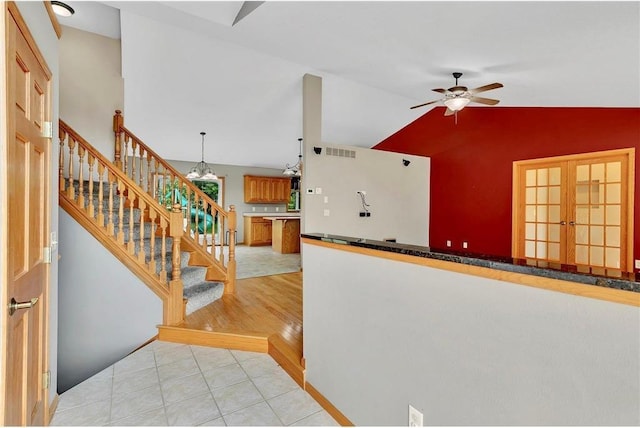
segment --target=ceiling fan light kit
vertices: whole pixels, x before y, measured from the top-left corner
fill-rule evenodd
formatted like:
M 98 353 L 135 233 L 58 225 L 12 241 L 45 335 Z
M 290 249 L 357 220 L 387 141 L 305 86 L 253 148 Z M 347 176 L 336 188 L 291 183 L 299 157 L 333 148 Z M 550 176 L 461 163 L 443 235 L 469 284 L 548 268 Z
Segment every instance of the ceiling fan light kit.
M 414 106 L 409 109 L 413 109 L 436 103 L 441 102 L 446 106 L 445 116 L 456 114 L 467 106 L 470 102 L 474 102 L 487 105 L 496 105 L 500 100 L 474 96 L 479 93 L 503 87 L 503 84 L 497 82 L 469 90 L 466 86 L 462 86 L 458 85 L 458 79 L 464 74 L 460 72 L 451 73 L 455 79 L 455 86 L 448 89 L 437 88 L 432 90 L 444 95 L 443 98 Z

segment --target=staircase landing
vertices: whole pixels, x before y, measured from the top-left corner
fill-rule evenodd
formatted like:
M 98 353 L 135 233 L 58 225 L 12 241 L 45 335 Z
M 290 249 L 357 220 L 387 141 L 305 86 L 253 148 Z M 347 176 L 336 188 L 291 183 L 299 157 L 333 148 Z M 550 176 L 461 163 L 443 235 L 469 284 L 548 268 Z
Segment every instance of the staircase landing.
M 302 272 L 283 274 L 237 280 L 235 295 L 224 295 L 219 299 L 187 316 L 184 322 L 177 326 L 159 326 L 159 340 L 269 353 L 289 374 L 300 386 L 304 385 L 304 368 L 302 359 Z

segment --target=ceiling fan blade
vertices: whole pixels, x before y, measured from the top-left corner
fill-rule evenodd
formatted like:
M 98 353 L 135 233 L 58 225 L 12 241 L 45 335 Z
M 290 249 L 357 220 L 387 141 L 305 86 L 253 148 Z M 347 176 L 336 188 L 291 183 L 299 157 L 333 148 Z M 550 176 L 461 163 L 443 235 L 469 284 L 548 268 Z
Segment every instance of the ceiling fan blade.
M 499 103 L 499 100 L 480 97 L 470 96 L 470 101 L 483 104 L 490 105 L 495 105 Z
M 439 102 L 441 100 L 436 100 L 421 104 L 420 104 L 409 108 L 412 109 L 418 108 L 420 107 L 435 103 Z
M 498 82 L 486 85 L 473 89 L 469 90 L 469 93 L 473 95 L 474 94 L 494 89 L 501 88 L 503 87 L 503 84 L 499 83 L 496 83 Z
M 433 91 L 444 94 L 448 91 L 447 90 L 442 88 L 435 88 L 437 89 L 432 89 L 432 91 Z
M 455 111 L 451 110 L 452 109 L 447 108 L 444 114 L 444 116 L 448 116 L 456 114 L 455 113 Z

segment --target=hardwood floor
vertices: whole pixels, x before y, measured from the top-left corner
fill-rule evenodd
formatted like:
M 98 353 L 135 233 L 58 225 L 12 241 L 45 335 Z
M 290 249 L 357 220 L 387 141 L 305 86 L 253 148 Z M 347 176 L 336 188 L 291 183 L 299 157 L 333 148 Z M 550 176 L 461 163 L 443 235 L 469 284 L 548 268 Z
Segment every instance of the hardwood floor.
M 302 272 L 283 274 L 237 280 L 235 295 L 227 295 L 187 316 L 185 322 L 173 329 L 175 336 L 180 334 L 177 329 L 187 329 L 191 334 L 195 331 L 225 334 L 225 340 L 233 346 L 232 337 L 237 337 L 239 341 L 244 341 L 243 346 L 250 340 L 264 340 L 264 348 L 258 348 L 270 353 L 289 373 L 293 375 L 284 365 L 284 361 L 276 357 L 275 353 L 284 357 L 295 366 L 297 371 L 303 372 L 302 357 L 302 340 L 303 336 L 302 319 Z M 163 335 L 162 328 L 159 335 Z

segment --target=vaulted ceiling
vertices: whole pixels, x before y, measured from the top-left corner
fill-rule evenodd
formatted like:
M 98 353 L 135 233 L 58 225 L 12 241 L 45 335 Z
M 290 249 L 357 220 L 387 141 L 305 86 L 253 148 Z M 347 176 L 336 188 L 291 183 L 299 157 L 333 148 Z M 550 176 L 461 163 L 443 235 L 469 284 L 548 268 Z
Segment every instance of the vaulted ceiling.
M 539 2 L 463 2 L 269 1 L 262 4 L 236 24 L 232 24 L 243 2 L 201 2 L 68 2 L 77 12 L 72 18 L 62 18 L 60 23 L 115 38 L 120 37 L 122 20 L 123 51 L 127 49 L 127 37 L 135 38 L 131 26 L 149 22 L 148 28 L 162 28 L 164 38 L 193 37 L 204 41 L 212 50 L 195 54 L 216 56 L 214 51 L 220 48 L 219 60 L 229 64 L 233 71 L 216 76 L 216 67 L 206 70 L 208 79 L 224 80 L 206 89 L 215 102 L 207 103 L 203 116 L 190 114 L 172 124 L 161 123 L 146 127 L 145 107 L 128 98 L 126 81 L 135 82 L 135 74 L 123 60 L 126 112 L 140 117 L 134 130 L 160 141 L 166 135 L 166 147 L 157 148 L 158 153 L 173 159 L 196 160 L 200 158 L 199 131 L 206 130 L 229 149 L 216 155 L 215 163 L 279 167 L 297 158 L 297 139 L 301 134 L 301 77 L 306 72 L 322 76 L 328 82 L 323 101 L 323 140 L 331 143 L 371 147 L 428 111 L 432 106 L 409 111 L 409 106 L 440 97 L 430 89 L 453 87 L 452 71 L 464 72 L 461 83 L 470 88 L 497 81 L 505 87 L 485 94 L 502 100 L 498 106 L 573 107 L 640 107 L 640 3 L 635 1 Z M 178 150 L 170 143 L 187 134 L 189 143 Z M 181 106 L 171 105 L 177 112 L 189 108 L 188 98 Z M 231 48 L 241 53 L 242 61 L 228 55 Z M 155 48 L 162 49 L 171 43 L 164 42 Z M 202 85 L 195 76 L 193 82 Z

